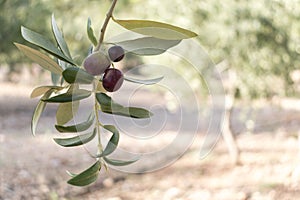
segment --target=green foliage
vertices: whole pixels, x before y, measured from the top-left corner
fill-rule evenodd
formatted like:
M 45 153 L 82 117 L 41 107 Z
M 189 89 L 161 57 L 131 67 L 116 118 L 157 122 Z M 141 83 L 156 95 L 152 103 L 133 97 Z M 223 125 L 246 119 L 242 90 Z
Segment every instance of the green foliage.
M 77 175 L 73 174 L 71 174 L 72 178 L 67 182 L 70 184 L 76 186 L 85 186 L 97 180 L 98 175 L 101 168 L 101 162 L 98 161 L 90 167 L 84 171 Z
M 87 121 L 74 125 L 70 126 L 55 125 L 55 127 L 59 132 L 64 133 L 68 132 L 69 133 L 78 132 L 82 132 L 90 128 L 92 125 L 95 119 L 95 117 L 94 113 L 91 113 L 88 119 L 87 120 Z
M 46 70 L 56 74 L 61 74 L 62 72 L 62 68 L 54 61 L 51 58 L 40 52 L 27 46 L 15 43 L 15 44 L 19 50 L 23 52 L 25 55 L 38 64 Z
M 53 34 L 55 37 L 56 43 L 57 41 L 58 46 L 64 55 L 65 55 L 69 58 L 72 59 L 68 46 L 66 43 L 64 37 L 63 39 L 63 34 L 61 32 L 58 27 L 55 19 L 54 14 L 52 16 L 52 28 Z
M 80 103 L 79 101 L 74 101 L 76 100 L 72 101 L 74 102 L 62 103 L 58 106 L 56 114 L 56 118 L 57 124 L 62 125 L 66 124 L 67 123 L 74 118 L 74 116 L 78 111 Z
M 72 58 L 65 54 L 62 50 L 58 48 L 47 38 L 42 35 L 24 27 L 21 27 L 21 32 L 24 39 L 29 42 L 41 48 L 50 54 L 56 57 L 73 65 L 76 65 Z
M 107 156 L 108 155 L 115 151 L 118 145 L 119 141 L 119 131 L 112 125 L 104 125 L 103 128 L 109 131 L 113 134 L 104 150 L 101 154 L 97 155 L 98 158 L 101 157 Z
M 64 93 L 56 95 L 52 97 L 48 98 L 42 98 L 42 101 L 50 103 L 63 103 L 76 101 L 88 98 L 92 93 L 90 91 L 82 89 L 73 89 L 75 90 L 70 90 Z
M 89 74 L 85 71 L 77 67 L 72 67 L 65 69 L 62 74 L 65 81 L 71 84 L 74 83 L 87 84 L 91 84 L 93 82 L 94 78 L 93 76 Z
M 162 39 L 151 37 L 145 37 L 141 38 L 119 42 L 115 42 L 115 44 L 121 46 L 128 52 L 141 56 L 148 56 L 159 55 L 165 52 L 170 48 L 175 46 L 179 44 L 182 40 L 170 40 Z
M 180 0 L 168 1 L 154 0 L 146 0 L 142 1 L 138 1 L 132 11 L 145 18 L 152 16 L 158 16 L 168 22 L 187 27 L 192 27 L 195 32 L 199 33 L 198 39 L 216 63 L 222 62 L 227 63 L 227 67 L 236 72 L 238 76 L 235 87 L 237 88 L 243 98 L 252 98 L 269 97 L 273 95 L 281 95 L 279 96 L 293 95 L 299 83 L 294 83 L 291 77 L 291 73 L 295 70 L 299 69 L 300 63 L 299 55 L 300 15 L 300 5 L 298 1 L 274 0 L 265 0 L 259 1 L 251 0 L 247 1 L 229 0 L 222 1 L 214 0 L 195 1 L 191 0 L 182 1 Z M 176 69 L 182 74 L 186 70 L 181 63 L 176 63 Z M 198 79 L 196 74 L 192 77 L 188 77 L 188 79 Z M 168 12 L 164 12 L 166 7 L 168 7 Z M 147 4 L 147 10 L 143 9 Z
M 110 114 L 123 116 L 128 117 L 137 118 L 141 119 L 144 118 L 148 118 L 152 116 L 153 114 L 147 110 L 142 108 L 130 107 L 125 107 L 113 101 L 109 96 L 104 93 L 97 93 L 96 96 L 96 98 L 99 104 L 100 104 L 101 110 L 102 112 Z
M 133 107 L 126 107 L 115 102 L 111 97 L 107 95 L 103 85 L 105 74 L 107 70 L 100 74 L 93 74 L 77 65 L 72 57 L 67 43 L 57 24 L 53 14 L 52 15 L 51 25 L 52 29 L 52 35 L 48 36 L 36 32 L 24 27 L 21 28 L 21 34 L 23 38 L 38 50 L 28 46 L 17 43 L 14 44 L 30 59 L 38 64 L 44 69 L 49 71 L 54 82 L 52 86 L 42 86 L 34 89 L 31 95 L 32 98 L 41 96 L 40 100 L 34 112 L 31 126 L 33 135 L 35 135 L 37 124 L 44 110 L 47 103 L 53 103 L 58 104 L 56 115 L 56 119 L 57 123 L 54 127 L 61 133 L 76 133 L 76 136 L 64 138 L 53 138 L 58 145 L 65 147 L 71 147 L 80 146 L 88 143 L 98 136 L 98 151 L 93 158 L 97 159 L 96 163 L 79 174 L 68 173 L 72 178 L 67 182 L 72 185 L 80 186 L 84 186 L 96 181 L 97 177 L 102 165 L 108 164 L 118 166 L 123 166 L 131 164 L 138 160 L 133 160 L 125 161 L 106 158 L 117 149 L 119 142 L 120 134 L 116 127 L 112 125 L 101 125 L 99 112 L 139 119 L 150 118 L 153 114 L 149 111 L 143 108 Z M 135 40 L 118 42 L 122 49 L 126 47 L 139 48 L 140 45 L 149 45 L 149 50 L 143 52 L 132 49 L 137 54 L 141 56 L 150 55 L 158 55 L 165 52 L 164 48 L 170 48 L 179 44 L 181 40 L 197 36 L 193 32 L 171 25 L 159 22 L 143 20 L 113 20 L 117 23 L 130 30 L 135 31 L 134 28 L 150 28 L 150 26 L 161 28 L 150 31 L 138 31 L 145 37 Z M 88 19 L 87 30 L 87 34 L 94 48 L 92 53 L 101 53 L 101 56 L 106 56 L 102 49 L 108 42 L 104 41 L 104 34 L 107 26 L 112 16 L 114 8 L 117 0 L 114 0 L 103 24 L 99 42 L 95 38 L 90 18 Z M 69 122 L 77 115 L 81 100 L 89 98 L 93 94 L 95 105 L 91 113 L 86 121 L 72 125 L 65 125 Z M 126 81 L 147 85 L 158 83 L 163 77 L 147 80 L 142 80 L 133 78 L 125 77 Z M 109 131 L 113 134 L 103 150 L 101 142 L 101 129 Z M 80 89 L 83 84 L 89 84 L 94 89 Z M 97 67 L 103 64 L 101 59 L 99 63 L 92 63 Z M 93 125 L 93 131 L 86 133 L 81 133 L 89 130 Z M 50 55 L 43 54 L 40 50 L 44 51 Z M 123 77 L 122 71 L 118 70 L 122 77 Z M 108 64 L 112 65 L 110 61 L 107 58 Z M 61 78 L 60 85 L 58 85 Z
M 64 147 L 72 147 L 82 145 L 87 143 L 94 139 L 97 133 L 97 129 L 96 128 L 90 133 L 88 133 L 84 134 L 69 138 L 54 138 L 54 141 L 58 144 Z
M 191 38 L 197 36 L 197 34 L 188 30 L 179 27 L 164 23 L 160 22 L 145 20 L 121 20 L 113 18 L 114 21 L 123 27 L 129 30 L 136 32 L 140 34 L 149 36 L 160 39 L 169 40 L 179 40 Z
M 94 46 L 97 46 L 98 44 L 98 42 L 94 34 L 94 31 L 92 27 L 91 26 L 91 20 L 92 19 L 88 18 L 87 27 L 87 31 L 88 37 L 91 42 Z
M 129 165 L 137 161 L 138 159 L 126 161 L 122 160 L 111 159 L 106 157 L 103 158 L 106 163 L 114 166 L 124 166 Z

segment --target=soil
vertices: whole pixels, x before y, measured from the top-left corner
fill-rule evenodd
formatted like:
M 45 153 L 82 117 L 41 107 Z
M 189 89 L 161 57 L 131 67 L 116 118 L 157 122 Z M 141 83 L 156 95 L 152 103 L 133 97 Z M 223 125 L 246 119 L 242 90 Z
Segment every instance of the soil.
M 81 188 L 70 186 L 66 182 L 69 178 L 65 171 L 78 172 L 86 168 L 94 162 L 87 152 L 85 148 L 73 148 L 69 149 L 63 148 L 54 143 L 52 139 L 56 134 L 53 127 L 55 112 L 55 106 L 48 107 L 40 122 L 38 134 L 35 138 L 30 133 L 30 125 L 31 115 L 37 100 L 33 100 L 28 97 L 33 87 L 1 83 L 0 102 L 0 199 L 7 200 L 45 199 L 54 200 L 60 199 L 71 200 L 83 199 L 92 200 L 153 200 L 157 199 L 168 200 L 283 200 L 300 199 L 300 187 L 299 180 L 300 176 L 299 161 L 297 133 L 300 123 L 300 115 L 295 111 L 272 108 L 267 104 L 256 116 L 254 122 L 263 126 L 256 126 L 252 129 L 252 133 L 245 131 L 244 126 L 238 123 L 243 120 L 239 117 L 240 112 L 237 108 L 233 123 L 240 134 L 236 138 L 241 151 L 241 165 L 234 166 L 230 161 L 226 146 L 221 138 L 212 152 L 205 159 L 200 159 L 200 149 L 205 136 L 199 132 L 188 150 L 172 164 L 150 173 L 126 173 L 111 169 L 107 173 L 103 169 L 96 183 L 86 187 Z M 172 137 L 173 132 L 169 132 L 164 137 Z M 130 143 L 122 145 L 131 147 Z

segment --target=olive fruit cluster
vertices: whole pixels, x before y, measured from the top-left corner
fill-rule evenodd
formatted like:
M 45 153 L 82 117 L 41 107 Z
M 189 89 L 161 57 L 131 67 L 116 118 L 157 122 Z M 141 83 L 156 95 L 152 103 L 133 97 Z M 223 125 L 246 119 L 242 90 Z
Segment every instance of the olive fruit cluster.
M 119 70 L 114 68 L 110 68 L 111 64 L 111 60 L 113 62 L 118 62 L 122 60 L 124 58 L 125 54 L 124 49 L 120 46 L 114 46 L 109 48 L 108 53 L 108 57 L 102 52 L 98 51 L 93 53 L 86 58 L 83 63 L 83 65 L 86 71 L 90 74 L 94 76 L 100 75 L 104 73 L 102 81 L 102 84 L 105 90 L 109 91 L 107 92 L 112 92 L 116 91 L 122 86 L 124 79 L 123 73 Z

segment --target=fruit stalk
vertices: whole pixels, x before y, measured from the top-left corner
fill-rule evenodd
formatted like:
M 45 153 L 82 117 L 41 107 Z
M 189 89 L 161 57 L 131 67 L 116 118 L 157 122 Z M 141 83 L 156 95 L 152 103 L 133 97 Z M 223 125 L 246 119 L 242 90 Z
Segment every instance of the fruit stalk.
M 112 4 L 107 14 L 106 13 L 106 18 L 101 29 L 101 31 L 99 39 L 98 44 L 95 49 L 95 51 L 99 51 L 101 45 L 104 39 L 104 37 L 106 30 L 108 24 L 110 19 L 113 15 L 113 12 L 117 2 L 117 0 L 113 0 Z

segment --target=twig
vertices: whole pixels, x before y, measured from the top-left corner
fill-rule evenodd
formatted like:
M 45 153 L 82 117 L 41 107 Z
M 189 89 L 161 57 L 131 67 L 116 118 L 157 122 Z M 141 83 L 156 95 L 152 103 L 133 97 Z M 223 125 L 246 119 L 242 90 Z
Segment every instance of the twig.
M 95 51 L 99 51 L 101 45 L 104 39 L 104 37 L 106 30 L 108 24 L 111 17 L 112 17 L 115 6 L 116 6 L 117 0 L 113 0 L 112 4 L 107 14 L 106 13 L 106 18 L 101 29 L 101 31 L 97 47 L 96 46 Z

